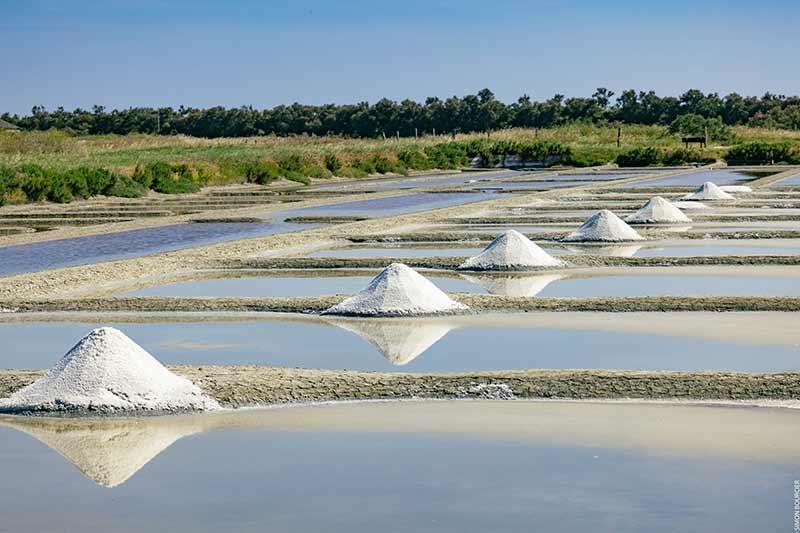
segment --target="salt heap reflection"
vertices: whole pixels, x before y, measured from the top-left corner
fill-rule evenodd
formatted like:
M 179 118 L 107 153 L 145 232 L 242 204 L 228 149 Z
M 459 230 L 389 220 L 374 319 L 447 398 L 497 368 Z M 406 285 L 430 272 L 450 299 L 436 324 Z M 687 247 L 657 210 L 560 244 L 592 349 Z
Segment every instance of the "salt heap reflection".
M 330 323 L 357 335 L 372 345 L 392 364 L 398 366 L 406 365 L 428 350 L 433 345 L 458 326 L 451 322 L 441 319 L 328 319 Z
M 89 419 L 65 418 L 55 419 L 19 417 L 0 417 L 0 425 L 21 431 L 33 437 L 58 453 L 73 464 L 79 471 L 99 485 L 110 488 L 123 484 L 154 458 L 178 440 L 204 430 L 198 419 L 187 417 L 161 417 L 130 419 Z
M 558 274 L 550 274 L 546 275 L 511 275 L 505 276 L 487 275 L 483 276 L 467 275 L 462 275 L 463 278 L 484 288 L 489 294 L 496 295 L 514 297 L 532 297 L 537 295 L 553 282 L 563 279 L 566 276 Z

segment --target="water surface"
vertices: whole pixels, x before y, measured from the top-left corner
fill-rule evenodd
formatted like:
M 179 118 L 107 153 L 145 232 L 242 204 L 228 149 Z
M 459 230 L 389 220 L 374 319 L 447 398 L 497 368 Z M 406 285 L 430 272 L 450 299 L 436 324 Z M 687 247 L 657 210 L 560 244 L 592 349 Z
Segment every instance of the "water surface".
M 765 176 L 769 174 L 752 175 L 746 172 L 727 169 L 717 169 L 713 170 L 700 170 L 680 175 L 649 179 L 640 182 L 618 185 L 622 188 L 633 188 L 685 186 L 700 186 L 709 181 L 719 185 L 735 185 Z
M 0 488 L 3 492 L 3 529 L 17 533 L 46 533 L 59 531 L 104 532 L 163 532 L 275 531 L 310 532 L 398 532 L 531 531 L 531 524 L 544 531 L 630 533 L 642 531 L 672 533 L 779 531 L 790 529 L 793 479 L 797 478 L 800 459 L 780 445 L 780 453 L 755 436 L 763 432 L 781 442 L 798 438 L 788 427 L 792 413 L 775 413 L 765 409 L 760 418 L 728 409 L 696 408 L 697 414 L 675 406 L 637 414 L 623 405 L 600 411 L 589 404 L 580 409 L 525 402 L 498 404 L 448 402 L 440 404 L 401 404 L 321 407 L 292 410 L 261 411 L 214 431 L 214 421 L 176 421 L 174 430 L 161 420 L 147 421 L 127 432 L 111 423 L 59 431 L 56 427 L 21 426 L 33 436 L 11 427 L 0 427 Z M 98 482 L 122 478 L 132 473 L 111 489 Z M 653 420 L 662 420 L 669 432 L 660 431 Z M 81 451 L 69 443 L 81 437 Z
M 239 364 L 374 371 L 450 372 L 546 368 L 607 368 L 611 369 L 784 371 L 800 369 L 800 349 L 791 336 L 749 342 L 712 335 L 703 337 L 604 330 L 573 323 L 568 327 L 542 326 L 532 319 L 525 327 L 465 325 L 446 319 L 365 320 L 337 318 L 324 323 L 273 319 L 244 322 L 145 323 L 82 322 L 0 323 L 0 332 L 6 348 L 0 356 L 0 368 L 49 368 L 92 328 L 109 325 L 120 329 L 165 364 Z

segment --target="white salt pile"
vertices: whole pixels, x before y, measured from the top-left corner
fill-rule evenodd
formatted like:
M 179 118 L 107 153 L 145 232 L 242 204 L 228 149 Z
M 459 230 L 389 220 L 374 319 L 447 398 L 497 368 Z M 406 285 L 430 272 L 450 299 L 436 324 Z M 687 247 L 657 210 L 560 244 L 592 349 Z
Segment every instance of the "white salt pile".
M 656 196 L 647 201 L 637 212 L 629 216 L 624 220 L 628 223 L 637 224 L 670 224 L 691 222 L 691 220 L 678 208 L 663 198 Z
M 546 267 L 556 267 L 563 266 L 563 262 L 553 257 L 521 233 L 514 230 L 509 230 L 497 236 L 479 255 L 470 258 L 458 267 L 459 269 L 474 270 L 522 270 Z
M 586 221 L 579 229 L 562 239 L 564 242 L 618 242 L 644 240 L 635 230 L 609 210 L 601 210 Z
M 495 295 L 514 297 L 532 297 L 537 295 L 553 282 L 564 278 L 563 275 L 555 274 L 550 275 L 542 275 L 532 276 L 528 275 L 504 276 L 471 276 L 463 275 L 464 278 L 483 287 L 489 293 Z
M 739 192 L 740 193 L 748 193 L 752 192 L 752 188 L 748 186 L 738 185 L 727 185 L 718 187 L 723 191 L 729 193 Z
M 193 417 L 181 417 L 177 420 L 154 417 L 119 419 L 60 419 L 33 417 L 7 417 L 0 425 L 10 427 L 30 435 L 54 450 L 69 461 L 85 475 L 101 486 L 111 488 L 121 485 L 159 454 L 179 439 L 202 431 L 204 427 L 194 422 Z
M 170 372 L 147 352 L 121 332 L 113 328 L 100 328 L 91 332 L 78 342 L 47 374 L 30 385 L 14 393 L 9 399 L 0 401 L 0 410 L 19 412 L 66 411 L 103 413 L 145 411 L 168 412 L 190 410 L 202 410 L 219 408 L 217 402 L 206 395 L 191 382 Z
M 694 210 L 711 209 L 711 207 L 699 201 L 684 201 L 676 200 L 672 202 L 674 206 L 682 210 Z
M 688 200 L 698 200 L 702 201 L 707 200 L 734 200 L 735 198 L 731 195 L 720 189 L 717 185 L 712 182 L 706 182 L 693 193 L 686 195 L 681 199 Z
M 334 324 L 357 335 L 372 345 L 392 364 L 398 366 L 405 365 L 414 360 L 456 327 L 455 325 L 439 321 L 442 319 L 430 319 L 422 321 L 396 318 L 387 320 L 341 319 L 331 320 Z
M 323 314 L 354 316 L 406 316 L 448 314 L 467 311 L 468 307 L 453 300 L 427 279 L 406 265 L 398 263 L 393 263 L 387 267 L 371 281 L 367 287 L 355 295 L 326 310 Z

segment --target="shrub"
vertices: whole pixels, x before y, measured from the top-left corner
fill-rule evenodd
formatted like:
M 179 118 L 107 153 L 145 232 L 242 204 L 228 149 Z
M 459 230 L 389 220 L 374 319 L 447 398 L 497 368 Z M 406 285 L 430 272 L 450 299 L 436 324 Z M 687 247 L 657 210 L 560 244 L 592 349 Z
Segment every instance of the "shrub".
M 262 185 L 266 185 L 279 178 L 281 174 L 279 167 L 275 162 L 259 160 L 243 164 L 242 172 L 245 178 L 248 183 L 256 183 Z
M 144 186 L 133 179 L 129 177 L 121 175 L 112 175 L 112 180 L 111 182 L 104 192 L 107 196 L 111 196 L 127 198 L 136 198 L 144 196 L 146 190 Z
M 412 149 L 400 151 L 397 156 L 400 163 L 402 163 L 406 168 L 420 170 L 426 170 L 431 168 L 431 163 L 425 155 L 421 151 Z
M 302 173 L 311 178 L 316 179 L 327 179 L 332 177 L 332 173 L 329 169 L 316 165 L 312 165 L 304 168 Z
M 669 133 L 690 136 L 703 136 L 707 129 L 710 140 L 728 140 L 732 137 L 730 130 L 719 117 L 708 118 L 695 114 L 686 114 L 678 117 L 671 123 L 668 129 Z
M 342 168 L 341 162 L 335 154 L 330 153 L 325 155 L 324 162 L 325 168 L 333 174 L 331 175 L 338 175 Z
M 68 180 L 62 175 L 55 175 L 50 180 L 50 185 L 47 191 L 46 196 L 49 201 L 57 203 L 69 203 L 73 201 L 74 197 Z
M 157 192 L 165 194 L 176 194 L 197 192 L 200 188 L 196 182 L 191 170 L 187 165 L 183 164 L 173 165 L 163 162 L 157 162 L 153 163 L 149 163 L 143 167 L 137 165 L 132 180 L 141 185 L 146 189 L 151 189 Z
M 762 142 L 753 142 L 734 146 L 730 148 L 725 156 L 725 160 L 730 164 L 757 164 L 788 163 L 795 164 L 800 163 L 800 145 L 793 145 L 787 142 L 774 143 Z
M 50 184 L 47 178 L 35 175 L 24 175 L 18 179 L 18 187 L 22 190 L 29 201 L 34 202 L 38 202 L 44 200 L 49 192 Z
M 659 164 L 662 160 L 662 155 L 659 150 L 653 147 L 637 147 L 616 156 L 616 163 L 621 167 L 629 167 L 650 166 Z
M 344 166 L 341 171 L 341 176 L 351 178 L 364 178 L 368 176 L 366 172 L 359 168 L 351 166 Z

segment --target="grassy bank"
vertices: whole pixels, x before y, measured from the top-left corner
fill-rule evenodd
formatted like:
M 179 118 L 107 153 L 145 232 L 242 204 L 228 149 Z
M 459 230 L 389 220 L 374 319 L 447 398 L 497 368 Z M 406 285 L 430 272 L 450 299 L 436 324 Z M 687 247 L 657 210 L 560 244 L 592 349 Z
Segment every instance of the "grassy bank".
M 485 167 L 497 164 L 504 154 L 516 155 L 528 160 L 559 158 L 564 164 L 581 167 L 615 162 L 628 166 L 709 162 L 731 155 L 738 163 L 800 162 L 800 132 L 737 127 L 731 129 L 725 140 L 712 141 L 706 149 L 684 149 L 679 135 L 659 126 L 623 126 L 618 146 L 617 127 L 574 124 L 567 126 L 541 130 L 511 129 L 484 134 L 393 139 L 347 139 L 336 137 L 262 137 L 206 139 L 178 136 L 131 135 L 73 136 L 61 131 L 34 132 L 0 132 L 0 192 L 6 202 L 19 203 L 46 200 L 62 202 L 93 195 L 140 196 L 149 189 L 164 193 L 193 192 L 206 185 L 248 182 L 266 184 L 282 178 L 304 183 L 333 176 L 358 178 L 378 174 L 404 174 L 411 170 L 453 169 L 467 165 L 472 158 L 479 158 Z

